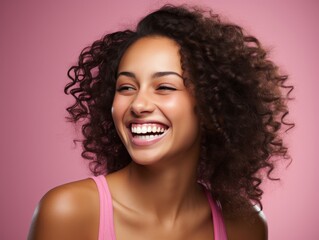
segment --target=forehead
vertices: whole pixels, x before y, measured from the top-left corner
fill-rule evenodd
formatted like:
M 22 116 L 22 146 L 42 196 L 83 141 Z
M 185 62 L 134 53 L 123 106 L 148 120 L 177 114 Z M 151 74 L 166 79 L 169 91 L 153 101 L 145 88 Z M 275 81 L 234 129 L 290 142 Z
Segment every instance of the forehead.
M 147 36 L 149 37 L 144 37 L 138 40 L 129 47 L 124 54 L 120 62 L 118 71 L 169 71 L 176 71 L 182 73 L 181 63 L 181 59 L 179 51 L 180 49 L 179 45 L 173 40 L 169 38 L 160 36 Z

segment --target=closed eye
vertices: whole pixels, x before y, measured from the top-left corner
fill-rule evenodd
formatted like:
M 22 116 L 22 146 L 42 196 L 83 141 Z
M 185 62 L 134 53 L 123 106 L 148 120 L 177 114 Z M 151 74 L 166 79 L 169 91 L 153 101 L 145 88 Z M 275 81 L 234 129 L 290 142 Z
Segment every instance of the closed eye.
M 160 86 L 156 89 L 158 90 L 171 91 L 175 91 L 176 89 L 176 88 L 169 86 L 163 85 L 161 86 Z
M 128 85 L 123 85 L 119 87 L 115 90 L 119 92 L 129 91 L 133 91 L 136 89 L 132 86 Z

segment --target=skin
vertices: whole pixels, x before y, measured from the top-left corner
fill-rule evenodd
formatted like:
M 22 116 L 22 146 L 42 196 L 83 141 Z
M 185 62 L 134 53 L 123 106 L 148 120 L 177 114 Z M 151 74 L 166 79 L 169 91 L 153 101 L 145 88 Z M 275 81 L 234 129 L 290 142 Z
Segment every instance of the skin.
M 196 181 L 196 169 L 200 153 L 200 139 L 199 120 L 195 111 L 196 102 L 190 90 L 184 86 L 180 61 L 179 46 L 171 39 L 157 36 L 142 38 L 129 47 L 121 60 L 118 71 L 118 76 L 112 111 L 113 119 L 118 133 L 133 160 L 131 164 L 121 170 L 106 176 L 113 200 L 115 233 L 117 239 L 214 239 L 213 226 L 211 218 L 211 211 L 203 189 Z M 29 240 L 36 239 L 97 239 L 99 222 L 99 199 L 97 189 L 94 182 L 89 179 L 60 186 L 48 192 L 40 202 L 34 216 L 29 235 Z M 245 220 L 237 217 L 230 217 L 225 220 L 229 240 L 267 239 L 267 225 L 261 216 L 256 214 L 254 219 Z M 165 127 L 165 133 L 155 141 L 137 141 L 132 137 L 130 126 L 132 124 L 159 124 Z

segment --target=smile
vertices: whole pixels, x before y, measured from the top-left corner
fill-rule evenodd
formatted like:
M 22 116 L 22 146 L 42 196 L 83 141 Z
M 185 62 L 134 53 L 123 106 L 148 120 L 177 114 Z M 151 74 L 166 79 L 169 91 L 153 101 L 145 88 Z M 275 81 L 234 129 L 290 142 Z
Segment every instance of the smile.
M 156 123 L 148 123 L 142 124 L 132 123 L 130 127 L 130 129 L 132 136 L 132 142 L 137 145 L 149 145 L 154 143 L 158 141 L 165 135 L 164 133 L 168 130 L 168 126 L 162 124 Z

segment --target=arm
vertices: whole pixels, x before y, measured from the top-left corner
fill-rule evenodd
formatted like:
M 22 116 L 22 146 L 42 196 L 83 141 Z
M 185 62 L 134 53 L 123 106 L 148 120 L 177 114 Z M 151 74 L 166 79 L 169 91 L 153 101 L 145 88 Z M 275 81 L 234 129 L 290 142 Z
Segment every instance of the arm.
M 264 215 L 262 211 L 259 211 L 254 213 L 249 217 L 245 218 L 246 217 L 227 219 L 229 220 L 225 219 L 228 238 L 230 240 L 267 240 L 268 238 L 268 228 L 266 220 Z

